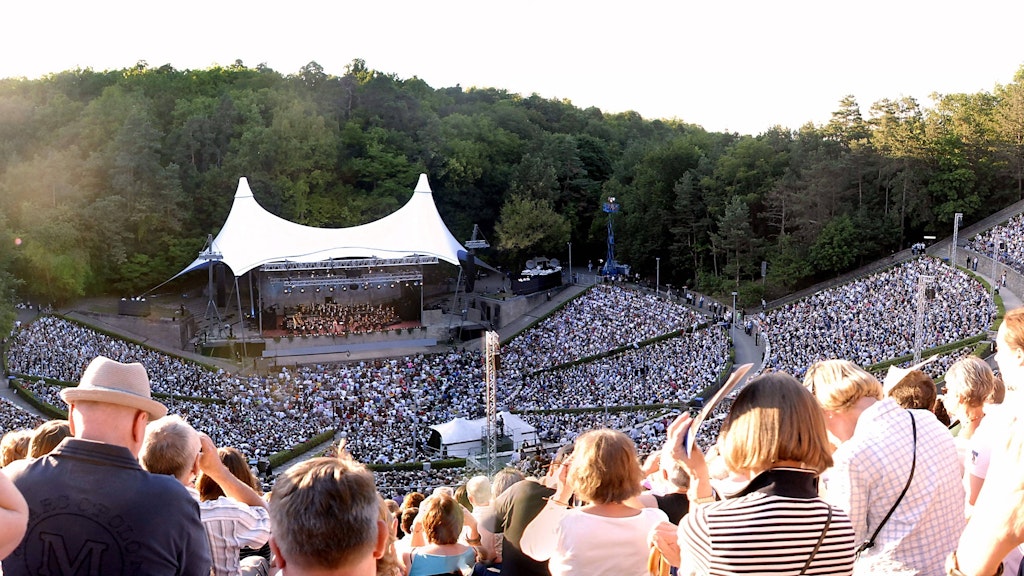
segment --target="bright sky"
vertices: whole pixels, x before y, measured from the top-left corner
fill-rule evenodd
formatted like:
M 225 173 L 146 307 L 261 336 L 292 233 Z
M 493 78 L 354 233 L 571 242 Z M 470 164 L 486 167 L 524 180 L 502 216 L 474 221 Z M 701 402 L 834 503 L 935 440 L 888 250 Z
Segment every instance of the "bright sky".
M 363 58 L 369 68 L 405 78 L 420 77 L 432 87 L 494 87 L 525 95 L 535 93 L 612 113 L 635 109 L 645 118 L 675 118 L 713 130 L 758 134 L 776 124 L 795 129 L 808 122 L 826 123 L 844 95 L 853 94 L 866 117 L 871 104 L 882 98 L 916 97 L 923 106 L 931 106 L 930 94 L 992 91 L 997 84 L 1009 84 L 1024 61 L 1024 48 L 1018 28 L 1024 17 L 1024 2 L 1008 0 L 862 0 L 858 2 L 766 0 L 675 0 L 615 2 L 568 0 L 497 2 L 485 0 L 350 0 L 346 1 L 184 0 L 161 2 L 112 0 L 9 3 L 3 9 L 5 24 L 0 40 L 0 77 L 35 77 L 74 68 L 121 69 L 144 59 L 152 68 L 168 63 L 178 69 L 201 69 L 238 60 L 251 67 L 261 63 L 288 75 L 314 60 L 328 73 L 340 76 L 352 59 Z

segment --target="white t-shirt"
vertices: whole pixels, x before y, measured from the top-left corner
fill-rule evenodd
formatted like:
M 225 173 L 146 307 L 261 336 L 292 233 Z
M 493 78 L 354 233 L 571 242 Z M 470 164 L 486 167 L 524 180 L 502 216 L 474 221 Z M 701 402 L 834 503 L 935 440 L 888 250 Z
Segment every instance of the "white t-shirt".
M 568 510 L 547 505 L 526 529 L 521 541 L 523 552 L 538 560 L 549 560 L 548 566 L 552 576 L 647 576 L 647 560 L 649 555 L 648 534 L 655 525 L 669 520 L 664 512 L 655 508 L 638 509 L 636 515 L 622 518 L 605 517 L 587 513 L 579 509 Z

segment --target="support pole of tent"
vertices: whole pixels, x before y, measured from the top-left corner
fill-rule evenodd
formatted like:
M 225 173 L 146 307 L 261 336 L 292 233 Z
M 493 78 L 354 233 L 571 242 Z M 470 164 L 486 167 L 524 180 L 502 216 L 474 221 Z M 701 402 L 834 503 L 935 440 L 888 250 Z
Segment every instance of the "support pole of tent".
M 421 326 L 425 326 L 423 314 L 424 312 L 424 295 L 425 285 L 423 271 L 423 266 L 422 261 L 419 265 L 420 273 L 420 300 L 419 319 Z
M 461 319 L 461 311 L 458 306 L 458 301 L 459 287 L 461 286 L 462 268 L 460 265 L 459 269 L 459 273 L 455 289 L 452 308 L 449 315 L 449 323 L 448 328 L 449 338 L 453 340 L 452 333 L 452 322 L 453 314 L 457 309 Z M 461 330 L 462 324 L 460 319 L 460 326 L 459 335 L 461 339 Z
M 255 300 L 253 296 L 253 284 L 252 279 L 253 271 L 250 271 L 248 275 L 249 290 L 250 298 L 250 313 L 252 317 L 255 317 L 255 310 L 254 308 L 255 304 Z
M 244 317 L 241 304 L 240 295 L 240 291 L 238 285 L 238 277 L 235 275 L 235 289 L 238 306 L 240 331 L 241 335 L 243 351 L 243 359 L 241 363 L 244 368 L 244 360 L 247 356 L 245 325 Z

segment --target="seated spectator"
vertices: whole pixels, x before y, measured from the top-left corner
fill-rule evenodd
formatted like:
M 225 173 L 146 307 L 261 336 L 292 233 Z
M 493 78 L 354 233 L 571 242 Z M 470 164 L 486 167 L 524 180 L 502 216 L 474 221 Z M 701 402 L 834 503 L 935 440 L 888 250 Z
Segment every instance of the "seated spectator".
M 28 456 L 30 458 L 37 458 L 51 452 L 64 438 L 72 436 L 68 420 L 50 420 L 37 427 L 33 433 L 30 442 Z
M 643 507 L 657 508 L 665 512 L 671 524 L 678 525 L 680 521 L 689 511 L 689 499 L 687 494 L 690 486 L 690 480 L 689 471 L 666 450 L 661 450 L 652 454 L 651 459 L 656 462 L 657 467 L 649 477 L 652 481 L 652 488 L 638 495 L 638 504 Z
M 463 508 L 452 495 L 445 491 L 437 491 L 422 502 L 420 507 L 419 520 L 414 521 L 413 547 L 405 554 L 403 561 L 406 576 L 429 576 L 472 569 L 477 559 L 477 551 L 472 547 L 458 542 L 459 536 L 465 524 L 469 524 L 476 534 L 475 520 L 467 522 L 472 517 L 465 513 Z M 417 547 L 417 532 L 421 532 L 426 544 Z M 473 545 L 480 545 L 479 533 L 468 540 Z
M 937 397 L 937 388 L 932 378 L 921 370 L 912 370 L 905 375 L 887 391 L 887 395 L 892 398 L 904 409 L 918 409 L 932 411 Z
M 221 447 L 216 450 L 220 460 L 231 473 L 254 491 L 258 495 L 262 496 L 262 491 L 259 479 L 254 475 L 243 454 L 234 447 Z M 196 488 L 199 494 L 200 502 L 214 501 L 226 496 L 221 486 L 208 474 L 200 474 L 196 484 Z M 256 549 L 247 546 L 241 547 L 240 558 L 243 564 L 258 562 L 254 560 L 246 561 L 247 557 L 257 555 L 263 557 L 269 565 L 271 558 L 269 541 Z
M 33 431 L 25 429 L 12 430 L 4 434 L 0 443 L 0 468 L 5 467 L 10 463 L 27 457 Z
M 526 528 L 546 505 L 548 498 L 554 495 L 557 484 L 557 476 L 567 467 L 569 457 L 572 453 L 574 445 L 570 443 L 559 448 L 549 465 L 547 474 L 541 481 L 526 479 L 511 485 L 496 498 L 494 506 L 495 514 L 495 532 L 503 534 L 502 563 L 502 571 L 509 574 L 537 576 L 550 576 L 547 560 L 539 561 L 525 554 L 521 547 L 521 539 Z
M 56 561 L 89 566 L 94 574 L 121 574 L 126 566 L 144 566 L 147 575 L 209 576 L 210 556 L 196 503 L 175 479 L 145 473 L 136 459 L 144 439 L 147 421 L 164 417 L 167 408 L 151 398 L 148 376 L 140 363 L 123 364 L 101 356 L 90 362 L 77 387 L 62 389 L 61 396 L 69 405 L 69 419 L 74 438 L 66 438 L 53 452 L 32 462 L 11 477 L 30 507 L 28 533 L 16 551 L 2 562 L 5 576 L 48 574 L 57 570 Z
M 625 503 L 640 494 L 642 475 L 633 442 L 623 433 L 608 429 L 597 429 L 585 433 L 577 438 L 568 469 L 560 471 L 556 493 L 547 499 L 547 504 L 526 528 L 521 541 L 523 552 L 539 561 L 549 560 L 548 567 L 552 576 L 573 575 L 645 576 L 649 553 L 648 532 L 661 522 L 668 522 L 665 513 L 653 508 L 636 509 Z M 587 504 L 580 507 L 571 507 L 569 501 L 574 495 Z
M 261 547 L 270 537 L 269 516 L 264 502 L 253 489 L 233 475 L 220 460 L 217 449 L 210 438 L 197 432 L 179 416 L 172 414 L 147 425 L 145 441 L 140 452 L 140 462 L 150 473 L 174 476 L 199 501 L 199 493 L 191 486 L 200 473 L 214 480 L 226 495 L 214 500 L 200 501 L 199 506 L 200 514 L 206 533 L 213 562 L 212 576 L 265 575 L 269 572 L 266 560 L 258 556 L 249 557 L 240 565 L 239 552 L 242 547 Z
M 729 499 L 713 502 L 707 465 L 698 446 L 688 456 L 684 441 L 692 420 L 685 412 L 670 426 L 665 451 L 689 470 L 695 485 L 696 507 L 678 526 L 678 546 L 672 546 L 676 530 L 672 524 L 661 524 L 655 534 L 655 543 L 670 562 L 680 566 L 680 574 L 734 575 L 755 572 L 779 574 L 851 574 L 854 560 L 854 533 L 847 514 L 818 497 L 816 477 L 832 464 L 825 420 L 814 398 L 792 376 L 784 373 L 772 373 L 752 379 L 738 394 L 722 428 L 721 455 L 732 474 L 745 477 L 749 483 Z
M 903 409 L 891 398 L 883 399 L 882 386 L 875 377 L 849 361 L 830 360 L 815 363 L 808 369 L 804 383 L 818 400 L 829 431 L 840 443 L 833 456 L 834 465 L 825 475 L 826 499 L 844 510 L 852 521 L 860 554 L 858 560 L 859 569 L 879 571 L 915 571 L 923 576 L 944 575 L 942 558 L 956 543 L 964 524 L 964 492 L 953 439 L 945 428 L 929 414 Z
M 1015 414 L 1008 415 L 1008 420 L 1004 422 L 1004 439 L 994 448 L 990 472 L 980 492 L 971 517 L 953 550 L 946 559 L 946 573 L 955 576 L 995 576 L 1003 573 L 1003 560 L 1012 554 L 1017 546 L 1024 544 L 1024 419 Z
M 384 556 L 390 529 L 380 517 L 380 505 L 372 474 L 365 467 L 349 458 L 314 458 L 294 465 L 278 477 L 272 492 L 271 518 L 273 529 L 270 544 L 279 568 L 289 576 L 313 576 L 329 573 L 338 576 L 376 576 L 376 560 Z
M 398 522 L 392 511 L 390 504 L 395 504 L 397 509 L 397 504 L 392 500 L 386 500 L 378 496 L 380 501 L 380 520 L 383 521 L 388 528 L 387 533 L 387 542 L 382 556 L 376 560 L 376 576 L 402 576 L 402 570 L 397 552 L 395 535 Z

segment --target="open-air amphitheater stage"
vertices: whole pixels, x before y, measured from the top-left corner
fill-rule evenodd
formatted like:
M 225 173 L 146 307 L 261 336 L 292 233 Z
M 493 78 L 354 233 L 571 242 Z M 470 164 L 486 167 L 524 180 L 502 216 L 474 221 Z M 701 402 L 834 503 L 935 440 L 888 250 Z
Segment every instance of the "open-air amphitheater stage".
M 300 364 L 403 356 L 411 354 L 440 352 L 453 346 L 464 347 L 476 346 L 486 330 L 493 329 L 508 337 L 534 320 L 535 310 L 557 298 L 563 288 L 526 295 L 516 295 L 504 288 L 496 277 L 494 287 L 478 281 L 476 293 L 434 294 L 427 309 L 421 310 L 421 319 L 401 319 L 383 329 L 359 333 L 332 333 L 328 330 L 305 334 L 285 328 L 281 317 L 271 326 L 262 326 L 262 332 L 251 318 L 243 324 L 228 306 L 215 317 L 203 312 L 199 299 L 207 301 L 206 295 L 195 297 L 191 307 L 201 336 L 192 338 L 181 346 L 184 351 L 228 359 L 259 358 L 274 364 Z

